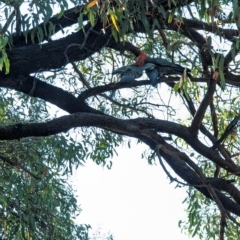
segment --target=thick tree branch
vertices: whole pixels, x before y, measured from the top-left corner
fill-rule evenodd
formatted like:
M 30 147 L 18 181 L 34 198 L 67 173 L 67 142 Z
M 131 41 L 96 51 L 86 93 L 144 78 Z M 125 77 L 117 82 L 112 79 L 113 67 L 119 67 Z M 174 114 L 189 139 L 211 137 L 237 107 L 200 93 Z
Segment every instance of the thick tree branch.
M 16 139 L 33 136 L 47 136 L 67 131 L 76 127 L 97 127 L 120 134 L 137 138 L 141 135 L 148 137 L 145 132 L 152 131 L 173 134 L 182 138 L 195 150 L 207 158 L 211 160 L 223 168 L 237 175 L 240 175 L 240 168 L 232 162 L 228 162 L 221 158 L 217 152 L 205 146 L 196 138 L 192 135 L 188 128 L 175 123 L 162 120 L 140 118 L 129 120 L 122 120 L 110 116 L 87 113 L 76 113 L 71 115 L 58 118 L 46 123 L 24 124 L 19 124 L 3 127 L 0 128 L 0 140 L 7 140 Z
M 196 174 L 191 168 L 187 166 L 186 162 L 181 158 L 182 154 L 180 151 L 174 148 L 170 145 L 166 143 L 164 143 L 163 147 L 159 148 L 159 152 L 175 172 L 183 179 L 189 184 L 193 185 L 197 189 L 207 197 L 211 199 L 213 199 L 211 195 L 209 193 L 207 189 L 208 188 L 201 186 L 203 185 L 199 178 L 198 178 Z M 229 211 L 238 215 L 240 214 L 240 206 L 234 202 L 229 198 L 224 196 L 221 192 L 217 191 L 216 194 L 218 198 L 223 206 L 223 207 Z M 170 151 L 166 151 L 165 149 L 171 149 Z M 176 152 L 176 154 L 173 153 Z M 216 188 L 216 183 L 215 186 Z
M 60 88 L 47 84 L 38 79 L 31 77 L 25 77 L 23 78 L 19 78 L 18 81 L 10 78 L 5 81 L 1 81 L 0 86 L 12 89 L 28 94 L 32 91 L 32 97 L 37 97 L 42 99 L 55 105 L 69 113 L 81 112 L 92 113 L 97 113 L 102 115 L 102 113 L 90 107 L 84 102 L 86 98 L 90 96 L 98 93 L 103 91 L 94 91 L 101 88 L 105 90 L 109 85 L 109 89 L 115 89 L 111 86 L 116 85 L 114 86 L 120 85 L 120 87 L 127 87 L 120 83 L 97 87 L 86 91 L 78 98 L 75 97 L 71 94 L 65 91 Z M 195 143 L 192 145 L 198 152 L 199 148 L 199 142 L 192 141 L 193 136 L 182 135 L 183 132 L 186 132 L 186 128 L 179 131 L 175 131 L 177 130 L 176 126 L 174 126 L 170 129 L 175 130 L 173 131 L 169 131 L 169 133 L 177 135 L 184 138 L 188 143 Z M 201 153 L 205 156 L 211 159 L 217 164 L 219 163 L 219 156 L 215 154 L 211 155 L 210 153 L 205 154 L 208 150 L 203 144 L 201 148 Z M 142 82 L 145 82 L 147 85 L 149 81 L 140 81 L 133 84 L 138 84 Z M 152 127 L 154 123 L 158 129 L 159 125 L 156 124 L 156 122 L 151 122 Z M 36 86 L 33 92 L 32 89 L 36 80 Z M 216 141 L 216 139 L 210 136 L 211 141 Z M 225 161 L 221 160 L 224 161 L 219 165 L 225 165 Z M 93 90 L 94 94 L 88 94 Z M 225 156 L 225 153 L 224 155 L 228 160 L 229 155 Z
M 238 30 L 232 29 L 224 29 L 220 27 L 215 23 L 209 24 L 205 22 L 194 19 L 195 20 L 184 18 L 183 19 L 183 24 L 180 25 L 183 27 L 187 26 L 189 28 L 193 28 L 197 30 L 202 30 L 210 32 L 222 37 L 232 42 L 236 40 L 235 39 L 239 34 Z M 173 24 L 172 22 L 171 24 Z
M 8 77 L 8 78 L 0 82 L 0 87 L 11 89 L 30 95 L 30 92 L 32 97 L 37 97 L 55 105 L 56 106 L 69 113 L 81 112 L 85 112 L 102 114 L 101 112 L 94 109 L 88 106 L 85 102 L 78 99 L 71 94 L 58 87 L 51 85 L 31 76 L 27 76 L 25 77 L 24 76 L 17 78 L 13 77 Z
M 196 135 L 192 134 L 191 129 L 178 124 L 162 120 L 138 118 L 137 121 L 138 123 L 142 128 L 149 129 L 155 129 L 155 131 L 159 132 L 172 134 L 177 136 L 183 139 L 195 150 L 200 154 L 209 159 L 220 166 L 229 171 L 234 172 L 234 174 L 240 175 L 240 167 L 239 167 L 231 161 L 228 162 L 221 157 L 217 152 L 212 149 L 207 147 L 200 141 L 197 139 Z M 133 120 L 127 120 L 130 121 L 136 121 L 135 119 L 131 119 Z
M 218 136 L 218 121 L 216 112 L 215 107 L 213 103 L 213 97 L 210 103 L 210 106 L 211 116 L 213 127 L 214 133 L 214 137 L 217 138 Z
M 183 93 L 179 93 L 183 96 L 184 102 L 185 100 L 189 109 L 190 114 L 194 117 L 196 113 L 197 112 L 193 103 L 192 100 L 187 97 L 184 92 Z M 217 137 L 213 136 L 210 131 L 208 131 L 206 127 L 202 124 L 200 126 L 200 131 L 212 141 L 212 143 L 215 143 L 217 141 Z M 219 150 L 224 157 L 227 161 L 232 162 L 231 157 L 231 155 L 225 148 L 220 145 L 219 148 Z M 173 88 L 174 86 L 175 85 L 171 82 L 166 84 L 170 85 L 169 86 Z M 220 169 L 218 165 L 217 166 L 217 172 L 214 173 L 218 174 L 217 173 Z M 212 121 L 216 121 L 216 117 L 215 115 L 213 118 L 214 120 Z M 210 104 L 212 103 L 211 101 Z M 212 112 L 210 113 L 212 114 Z M 210 106 L 211 108 L 211 105 Z M 214 112 L 213 114 L 214 115 Z
M 216 89 L 216 85 L 217 79 L 216 79 L 213 77 L 212 76 L 209 82 L 208 89 L 202 101 L 201 102 L 199 107 L 195 115 L 191 125 L 191 131 L 195 134 L 197 135 L 198 131 L 199 130 L 207 108 L 209 105 L 212 99 L 214 93 Z
M 127 42 L 122 43 L 120 42 L 116 43 L 113 38 L 106 46 L 110 48 L 120 52 L 122 55 L 124 52 L 125 51 L 129 51 L 135 55 L 137 57 L 141 52 L 141 50 L 137 47 L 132 44 L 133 43 Z
M 85 35 L 84 31 L 80 31 L 67 36 L 67 37 L 47 43 L 41 45 L 37 44 L 33 44 L 29 46 L 14 48 L 7 50 L 7 52 L 10 62 L 10 75 L 18 76 L 19 74 L 24 75 L 40 72 L 46 71 L 52 69 L 59 69 L 66 65 L 68 62 L 83 60 L 87 58 L 95 53 L 100 51 L 104 46 L 106 46 L 111 37 L 111 31 L 107 30 L 105 34 L 101 31 L 101 26 L 96 25 L 94 29 L 91 30 L 91 26 L 90 24 L 86 26 L 86 31 L 90 31 L 87 38 L 87 44 L 81 47 L 77 46 L 86 42 Z M 5 74 L 2 72 L 0 72 L 0 77 L 4 78 Z M 68 47 L 72 44 L 78 44 L 74 46 Z M 68 58 L 66 58 L 66 53 Z

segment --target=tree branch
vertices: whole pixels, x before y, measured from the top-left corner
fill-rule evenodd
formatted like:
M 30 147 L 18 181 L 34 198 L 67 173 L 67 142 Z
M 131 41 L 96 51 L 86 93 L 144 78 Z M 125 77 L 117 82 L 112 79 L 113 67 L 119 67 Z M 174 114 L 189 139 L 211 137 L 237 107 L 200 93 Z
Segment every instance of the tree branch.
M 159 148 L 159 152 L 164 158 L 170 166 L 177 174 L 178 175 L 187 182 L 192 185 L 207 197 L 211 199 L 213 199 L 213 198 L 209 193 L 206 187 L 201 187 L 202 183 L 195 173 L 191 168 L 187 166 L 185 161 L 180 157 L 182 157 L 182 153 L 178 150 L 174 148 L 170 145 L 166 143 L 164 143 L 163 147 Z M 219 200 L 223 206 L 223 207 L 229 211 L 238 215 L 240 214 L 240 206 L 218 191 L 217 193 L 216 191 L 216 196 Z M 169 151 L 164 150 L 169 148 Z M 172 154 L 175 152 L 177 154 Z
M 88 34 L 87 44 L 82 49 L 77 45 L 68 49 L 67 54 L 68 60 L 64 54 L 69 45 L 76 43 L 80 45 L 85 42 L 85 35 L 83 30 L 72 34 L 66 37 L 40 45 L 38 44 L 32 44 L 28 46 L 13 48 L 11 50 L 7 50 L 8 57 L 10 61 L 11 68 L 10 75 L 18 76 L 19 74 L 24 75 L 40 72 L 46 71 L 52 69 L 59 69 L 67 64 L 69 58 L 69 62 L 83 60 L 87 58 L 95 53 L 100 51 L 108 42 L 111 38 L 111 31 L 107 30 L 105 34 L 101 31 L 102 26 L 96 25 L 94 29 Z M 92 25 L 88 24 L 85 29 L 86 31 L 90 30 L 91 26 Z M 2 72 L 0 72 L 0 77 L 4 78 L 5 74 Z
M 13 77 L 9 77 L 3 81 L 0 81 L 0 87 L 11 89 L 24 93 L 28 95 L 31 93 L 31 97 L 36 97 L 44 100 L 55 105 L 56 106 L 69 113 L 80 112 L 84 112 L 104 114 L 88 106 L 85 102 L 78 99 L 71 94 L 58 87 L 51 85 L 31 76 L 23 76 L 18 78 Z M 34 84 L 36 84 L 35 88 L 33 89 Z
M 41 177 L 38 176 L 33 173 L 19 163 L 12 161 L 6 157 L 2 155 L 0 155 L 0 160 L 1 160 L 6 163 L 10 165 L 11 166 L 13 166 L 21 169 L 25 172 L 29 174 L 31 176 L 37 180 L 41 180 Z
M 173 134 L 183 139 L 195 150 L 221 167 L 236 175 L 240 175 L 240 168 L 232 162 L 228 162 L 221 158 L 217 152 L 205 146 L 196 138 L 192 135 L 188 128 L 175 123 L 162 120 L 140 118 L 129 120 L 123 120 L 101 114 L 83 113 L 75 113 L 68 116 L 64 116 L 45 123 L 25 124 L 19 124 L 8 126 L 0 127 L 0 140 L 10 140 L 33 136 L 47 136 L 63 132 L 66 132 L 71 129 L 77 127 L 98 127 L 119 134 L 137 138 L 142 135 L 146 136 L 149 140 L 151 137 L 147 136 L 146 132 L 152 130 L 165 133 Z
M 212 76 L 209 82 L 208 89 L 202 101 L 201 102 L 199 107 L 195 115 L 190 128 L 193 134 L 197 135 L 199 129 L 202 123 L 202 121 L 204 117 L 206 110 L 212 99 L 214 93 L 216 89 L 216 85 L 217 79 Z

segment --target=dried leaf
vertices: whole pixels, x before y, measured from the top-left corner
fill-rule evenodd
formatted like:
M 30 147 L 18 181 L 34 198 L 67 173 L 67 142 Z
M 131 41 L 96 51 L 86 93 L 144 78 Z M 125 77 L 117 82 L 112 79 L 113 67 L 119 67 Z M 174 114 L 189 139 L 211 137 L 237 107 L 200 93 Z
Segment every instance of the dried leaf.
M 98 3 L 98 0 L 95 0 L 91 1 L 89 4 L 88 2 L 87 8 L 90 8 L 94 6 Z
M 219 74 L 216 70 L 213 74 L 213 77 L 211 77 L 215 80 L 217 80 L 219 75 Z

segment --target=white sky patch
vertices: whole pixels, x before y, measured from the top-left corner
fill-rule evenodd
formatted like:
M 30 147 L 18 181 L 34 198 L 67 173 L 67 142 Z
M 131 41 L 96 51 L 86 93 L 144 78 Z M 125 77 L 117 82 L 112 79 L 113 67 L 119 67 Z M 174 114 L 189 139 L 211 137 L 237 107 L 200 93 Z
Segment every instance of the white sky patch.
M 113 234 L 115 240 L 147 240 L 172 239 L 185 240 L 190 239 L 182 233 L 178 225 L 178 220 L 186 220 L 186 214 L 183 210 L 188 206 L 182 203 L 187 195 L 186 188 L 175 188 L 176 183 L 169 184 L 170 182 L 165 173 L 156 161 L 156 165 L 149 165 L 146 159 L 141 159 L 141 154 L 145 149 L 144 145 L 138 145 L 132 144 L 131 149 L 124 147 L 118 149 L 119 155 L 113 159 L 113 166 L 111 170 L 98 166 L 91 161 L 86 161 L 86 167 L 80 167 L 74 174 L 72 178 L 74 183 L 74 187 L 77 191 L 78 199 L 83 210 L 76 222 L 86 224 L 90 224 L 94 230 L 100 226 L 105 233 L 109 232 Z

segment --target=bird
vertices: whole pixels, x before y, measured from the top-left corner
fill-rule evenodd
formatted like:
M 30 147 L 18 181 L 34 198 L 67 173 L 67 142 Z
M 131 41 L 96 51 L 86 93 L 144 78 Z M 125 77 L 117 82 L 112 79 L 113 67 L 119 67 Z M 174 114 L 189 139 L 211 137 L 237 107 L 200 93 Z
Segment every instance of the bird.
M 158 78 L 166 75 L 177 74 L 183 74 L 185 69 L 185 68 L 180 65 L 172 63 L 169 61 L 165 59 L 161 58 L 153 58 L 149 57 L 146 53 L 142 52 L 138 55 L 138 56 L 136 60 L 135 66 L 141 67 L 148 63 L 151 63 L 155 65 L 155 69 L 154 67 L 146 69 L 146 73 L 150 81 L 153 86 L 157 86 L 159 80 Z M 186 72 L 189 77 L 190 75 L 190 69 L 186 69 Z
M 124 83 L 128 83 L 133 82 L 136 80 L 134 79 L 140 78 L 143 74 L 144 71 L 147 71 L 152 70 L 156 68 L 155 64 L 151 63 L 146 63 L 141 66 L 133 65 L 135 64 L 124 66 L 113 71 L 112 74 L 112 75 L 119 74 L 121 78 L 119 82 Z

